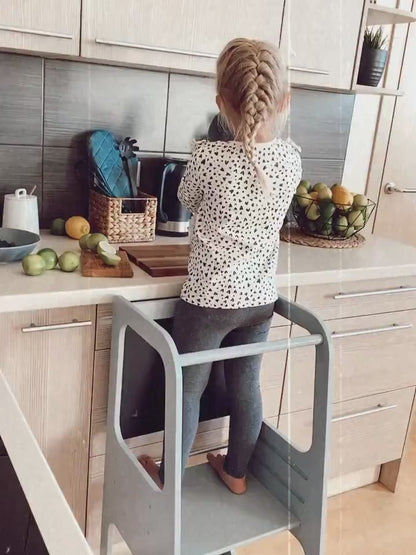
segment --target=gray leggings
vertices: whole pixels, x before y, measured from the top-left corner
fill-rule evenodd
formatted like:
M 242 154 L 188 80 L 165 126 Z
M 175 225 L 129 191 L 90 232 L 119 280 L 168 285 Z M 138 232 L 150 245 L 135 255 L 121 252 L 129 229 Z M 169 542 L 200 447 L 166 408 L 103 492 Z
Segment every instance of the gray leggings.
M 199 307 L 180 300 L 178 304 L 174 320 L 173 338 L 180 353 L 193 352 L 218 348 L 222 346 L 231 346 L 266 341 L 269 332 L 274 304 L 242 309 L 215 309 Z M 260 377 L 261 355 L 229 360 L 224 363 L 225 379 L 230 409 L 230 426 L 228 452 L 225 463 L 225 469 L 230 475 L 239 478 L 244 476 L 260 432 L 262 420 L 262 401 L 260 387 Z M 182 467 L 184 471 L 196 434 L 199 420 L 200 400 L 209 380 L 212 365 L 208 363 L 183 368 L 183 428 Z M 162 461 L 160 476 L 163 482 L 164 470 Z

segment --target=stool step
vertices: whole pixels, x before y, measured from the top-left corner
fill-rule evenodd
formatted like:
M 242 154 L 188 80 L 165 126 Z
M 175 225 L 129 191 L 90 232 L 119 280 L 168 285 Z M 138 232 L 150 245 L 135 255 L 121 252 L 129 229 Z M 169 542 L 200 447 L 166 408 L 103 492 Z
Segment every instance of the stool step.
M 251 475 L 248 476 L 248 489 L 246 493 L 240 496 L 232 494 L 219 479 L 208 463 L 187 469 L 185 475 L 182 491 L 182 542 L 181 555 L 219 555 L 234 548 L 256 540 L 269 535 L 285 531 L 299 526 L 299 521 Z

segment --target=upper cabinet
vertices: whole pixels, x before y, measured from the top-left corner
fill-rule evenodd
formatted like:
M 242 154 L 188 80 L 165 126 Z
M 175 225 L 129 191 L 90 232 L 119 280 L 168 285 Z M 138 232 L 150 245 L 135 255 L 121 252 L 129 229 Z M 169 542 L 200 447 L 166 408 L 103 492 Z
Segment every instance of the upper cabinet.
M 30 0 L 18 1 L 0 0 L 0 48 L 69 55 L 79 55 L 80 27 L 81 0 L 66 0 L 62 3 L 55 0 Z
M 84 0 L 83 4 L 81 53 L 82 57 L 137 64 L 141 64 L 181 70 L 193 70 L 211 73 L 215 71 L 216 58 L 227 41 L 238 36 L 247 36 L 253 38 L 261 38 L 279 45 L 284 0 L 258 0 L 254 2 L 247 0 L 211 0 L 207 2 L 189 0 L 124 0 L 121 6 L 117 0 Z
M 291 81 L 296 84 L 343 89 L 351 89 L 352 80 L 364 6 L 364 0 L 286 0 L 282 36 L 282 48 L 290 69 Z

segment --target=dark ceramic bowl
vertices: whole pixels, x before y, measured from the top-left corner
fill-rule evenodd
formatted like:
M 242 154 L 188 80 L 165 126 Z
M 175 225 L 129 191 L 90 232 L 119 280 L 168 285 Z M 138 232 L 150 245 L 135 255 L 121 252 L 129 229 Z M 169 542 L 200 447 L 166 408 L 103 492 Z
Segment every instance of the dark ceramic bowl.
M 0 262 L 11 262 L 20 260 L 33 251 L 39 243 L 40 239 L 39 235 L 28 231 L 6 228 L 0 228 L 0 241 L 6 241 L 15 246 L 3 247 L 0 246 Z

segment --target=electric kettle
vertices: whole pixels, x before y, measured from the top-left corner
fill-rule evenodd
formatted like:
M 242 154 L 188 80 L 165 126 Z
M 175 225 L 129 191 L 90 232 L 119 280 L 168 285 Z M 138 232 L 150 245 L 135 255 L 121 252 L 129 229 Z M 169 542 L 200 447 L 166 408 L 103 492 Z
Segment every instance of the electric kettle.
M 158 235 L 175 236 L 187 236 L 189 231 L 190 212 L 182 205 L 178 198 L 178 189 L 186 168 L 187 161 L 179 159 L 165 159 L 165 161 L 158 198 L 158 213 L 156 229 Z
M 28 194 L 25 188 L 19 188 L 14 193 L 5 195 L 4 198 L 3 223 L 2 224 L 3 228 L 7 228 L 24 230 L 39 234 L 39 220 L 37 199 L 36 195 Z

